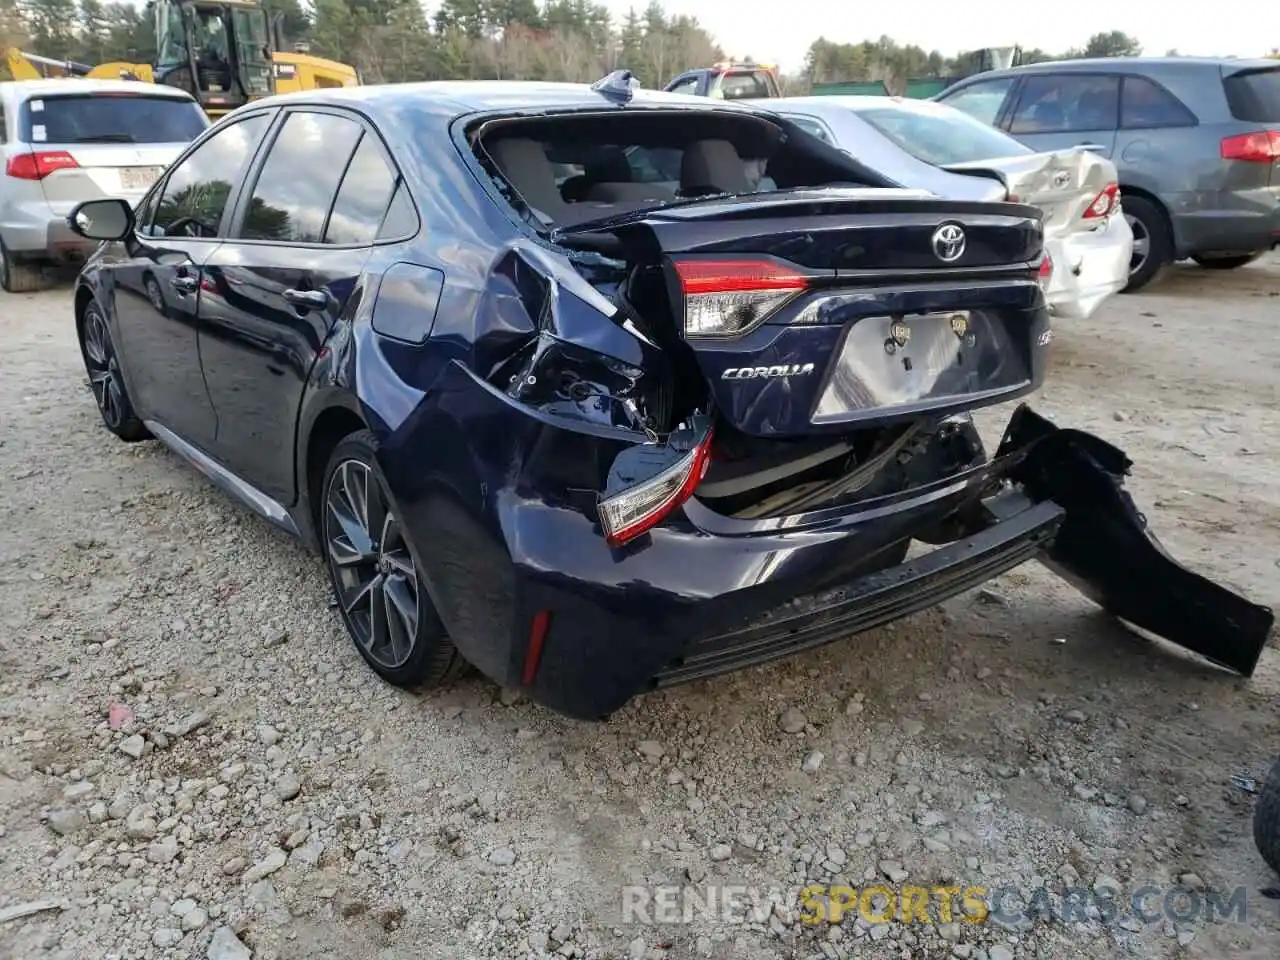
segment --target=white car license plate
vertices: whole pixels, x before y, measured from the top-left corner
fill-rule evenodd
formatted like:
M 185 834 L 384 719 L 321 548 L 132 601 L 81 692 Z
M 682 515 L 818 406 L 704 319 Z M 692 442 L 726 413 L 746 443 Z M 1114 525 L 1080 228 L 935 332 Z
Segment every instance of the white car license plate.
M 146 167 L 125 167 L 120 169 L 121 188 L 128 190 L 141 190 L 149 188 L 161 174 L 163 168 L 158 166 L 150 166 Z

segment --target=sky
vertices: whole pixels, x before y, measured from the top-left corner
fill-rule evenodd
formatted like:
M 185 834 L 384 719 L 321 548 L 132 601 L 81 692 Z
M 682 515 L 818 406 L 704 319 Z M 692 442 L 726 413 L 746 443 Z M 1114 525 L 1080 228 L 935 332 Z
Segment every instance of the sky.
M 728 55 L 775 63 L 785 72 L 798 72 L 810 43 L 821 35 L 833 42 L 858 42 L 887 35 L 904 44 L 912 43 L 949 54 L 990 46 L 1038 47 L 1053 52 L 1084 45 L 1091 34 L 1117 29 L 1137 37 L 1147 55 L 1161 55 L 1175 47 L 1181 54 L 1259 56 L 1280 45 L 1280 5 L 1273 0 L 1218 0 L 1206 5 L 1171 3 L 1166 0 L 1066 0 L 1062 3 L 1016 5 L 1008 0 L 882 0 L 859 4 L 828 0 L 665 0 L 667 12 L 692 14 L 710 31 Z M 620 20 L 631 6 L 641 10 L 648 0 L 602 0 Z

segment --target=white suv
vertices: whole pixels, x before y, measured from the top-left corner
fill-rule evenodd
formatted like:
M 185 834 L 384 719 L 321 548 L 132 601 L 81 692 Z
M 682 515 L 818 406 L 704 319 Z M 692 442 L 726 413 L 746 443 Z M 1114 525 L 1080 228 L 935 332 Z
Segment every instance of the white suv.
M 73 207 L 83 200 L 116 197 L 136 203 L 160 174 L 210 122 L 194 99 L 178 88 L 132 81 L 52 79 L 0 83 L 0 158 L 4 168 L 0 183 L 0 288 L 13 293 L 39 288 L 42 263 L 80 260 L 97 245 L 72 233 L 64 220 Z

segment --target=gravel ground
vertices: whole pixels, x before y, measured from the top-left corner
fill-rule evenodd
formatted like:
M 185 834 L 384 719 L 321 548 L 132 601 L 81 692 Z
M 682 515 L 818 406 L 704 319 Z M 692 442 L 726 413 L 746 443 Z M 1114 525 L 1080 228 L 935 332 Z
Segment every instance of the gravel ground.
M 342 634 L 318 560 L 227 500 L 157 444 L 121 445 L 101 427 L 83 378 L 64 289 L 27 297 L 0 296 L 0 478 L 0 913 L 41 900 L 33 915 L 0 923 L 0 958 L 509 958 L 1042 957 L 1280 956 L 1280 909 L 1259 891 L 1276 885 L 1251 846 L 1251 796 L 1230 784 L 1232 774 L 1261 770 L 1280 747 L 1280 655 L 1270 649 L 1248 683 L 1121 630 L 1043 569 L 1030 565 L 909 621 L 779 664 L 639 699 L 605 725 L 569 722 L 473 676 L 446 691 L 414 696 L 378 683 Z M 1227 274 L 1179 267 L 1146 294 L 1113 300 L 1088 324 L 1059 327 L 1051 379 L 1037 407 L 1116 441 L 1137 461 L 1133 486 L 1163 540 L 1180 558 L 1267 603 L 1280 605 L 1280 337 L 1280 257 Z M 840 925 L 801 923 L 794 888 L 807 882 L 863 885 L 872 882 L 1005 888 L 1061 901 L 1064 887 L 1101 891 L 1075 913 L 1026 921 L 873 923 L 853 910 Z M 700 891 L 730 883 L 760 908 L 655 926 L 624 913 L 624 884 L 650 893 L 669 883 Z M 1179 921 L 1132 915 L 1129 893 L 1145 884 L 1246 891 L 1246 913 L 1214 921 L 1181 902 Z M 993 442 L 1008 411 L 989 411 L 982 424 Z

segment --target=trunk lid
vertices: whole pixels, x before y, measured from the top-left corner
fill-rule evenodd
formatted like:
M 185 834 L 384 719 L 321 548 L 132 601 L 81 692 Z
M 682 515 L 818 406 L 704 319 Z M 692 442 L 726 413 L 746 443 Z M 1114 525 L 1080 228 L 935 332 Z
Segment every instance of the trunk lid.
M 1047 322 L 1037 274 L 1043 241 L 1038 210 L 1017 204 L 941 201 L 916 191 L 828 189 L 723 197 L 674 205 L 556 232 L 567 245 L 588 245 L 593 235 L 610 234 L 618 251 L 635 269 L 624 293 L 630 305 L 660 339 L 664 328 L 676 354 L 694 358 L 683 376 L 704 378 L 721 415 L 740 433 L 758 437 L 799 437 L 838 433 L 927 414 L 940 416 L 1011 398 L 1034 389 L 1041 377 L 1040 350 L 1047 340 Z
M 1109 185 L 1117 183 L 1118 174 L 1114 163 L 1101 155 L 1078 148 L 1068 150 L 1047 152 L 947 165 L 943 168 L 952 173 L 992 177 L 1003 184 L 1011 200 L 1036 206 L 1043 212 L 1045 235 L 1051 237 L 1093 229 L 1100 223 L 1097 217 L 1085 217 L 1085 213 Z

